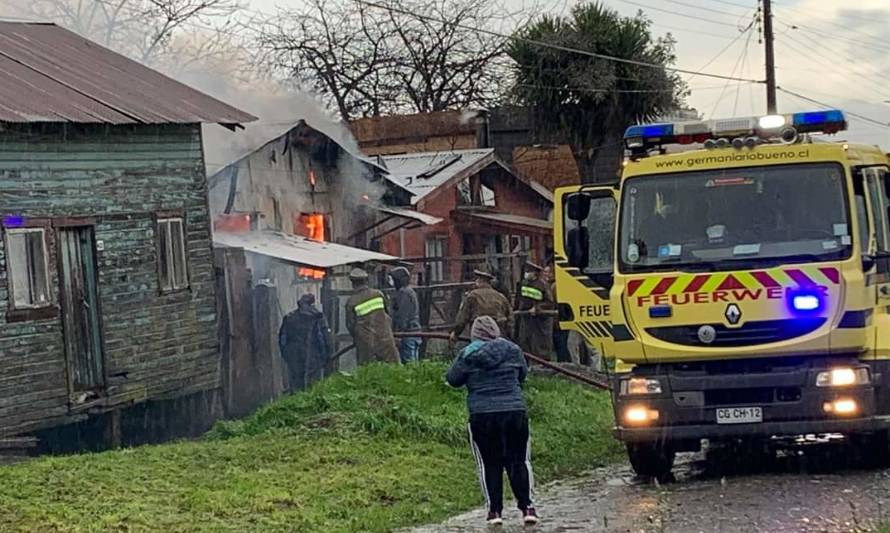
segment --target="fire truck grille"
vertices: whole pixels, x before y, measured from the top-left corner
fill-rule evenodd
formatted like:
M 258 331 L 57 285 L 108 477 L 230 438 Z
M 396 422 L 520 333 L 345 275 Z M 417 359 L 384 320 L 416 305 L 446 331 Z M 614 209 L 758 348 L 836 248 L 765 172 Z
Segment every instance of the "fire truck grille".
M 759 345 L 783 341 L 802 336 L 815 331 L 825 323 L 826 318 L 807 318 L 805 319 L 794 319 L 759 321 L 748 322 L 740 327 L 730 328 L 721 324 L 709 324 L 716 333 L 711 343 L 704 343 L 699 337 L 699 329 L 705 325 L 691 325 L 648 328 L 647 333 L 660 340 L 678 345 L 702 347 L 734 347 Z

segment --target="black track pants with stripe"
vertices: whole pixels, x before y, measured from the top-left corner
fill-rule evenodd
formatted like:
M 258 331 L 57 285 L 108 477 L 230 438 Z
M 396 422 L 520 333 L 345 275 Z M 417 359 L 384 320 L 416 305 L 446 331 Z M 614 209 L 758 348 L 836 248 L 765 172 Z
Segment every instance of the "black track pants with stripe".
M 476 462 L 481 485 L 490 511 L 500 513 L 503 509 L 503 473 L 505 469 L 519 509 L 524 510 L 532 505 L 534 479 L 530 459 L 530 441 L 528 419 L 526 411 L 506 411 L 508 412 L 487 413 L 471 415 L 468 427 L 471 446 Z

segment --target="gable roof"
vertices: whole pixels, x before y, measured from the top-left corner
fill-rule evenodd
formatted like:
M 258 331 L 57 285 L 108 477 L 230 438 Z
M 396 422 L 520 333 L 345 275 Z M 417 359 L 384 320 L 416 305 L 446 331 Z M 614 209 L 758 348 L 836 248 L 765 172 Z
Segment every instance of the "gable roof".
M 388 172 L 387 179 L 413 194 L 411 201 L 413 206 L 430 194 L 442 187 L 470 176 L 493 164 L 497 165 L 526 185 L 545 200 L 553 203 L 553 194 L 537 182 L 516 175 L 496 156 L 494 148 L 459 150 L 440 152 L 425 152 L 381 157 Z
M 254 116 L 239 110 L 54 24 L 0 21 L 0 121 L 14 123 L 54 122 L 124 124 L 175 124 L 218 123 L 231 127 L 256 120 Z

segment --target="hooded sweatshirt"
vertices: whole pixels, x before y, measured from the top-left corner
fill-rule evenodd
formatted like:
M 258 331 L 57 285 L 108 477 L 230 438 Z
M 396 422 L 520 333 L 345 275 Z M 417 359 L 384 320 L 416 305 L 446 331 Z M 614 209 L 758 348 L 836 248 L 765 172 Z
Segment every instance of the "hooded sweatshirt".
M 470 414 L 515 411 L 526 411 L 526 406 L 520 385 L 525 380 L 528 370 L 527 364 L 519 347 L 507 339 L 498 338 L 490 341 L 476 340 L 466 348 L 454 362 L 447 374 L 446 378 L 449 384 L 454 387 L 466 386 L 468 390 L 467 405 Z

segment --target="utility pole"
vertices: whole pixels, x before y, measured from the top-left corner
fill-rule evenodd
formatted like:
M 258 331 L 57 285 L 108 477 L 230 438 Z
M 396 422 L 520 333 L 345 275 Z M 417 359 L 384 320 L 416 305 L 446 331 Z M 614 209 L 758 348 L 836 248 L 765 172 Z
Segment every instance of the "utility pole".
M 776 85 L 773 24 L 771 6 L 771 0 L 762 0 L 763 33 L 765 48 L 765 60 L 768 115 L 777 113 Z

